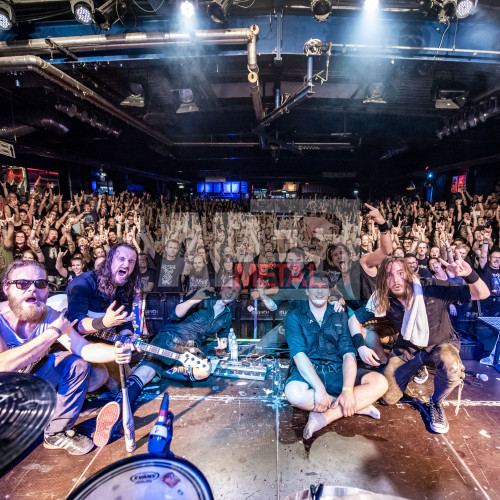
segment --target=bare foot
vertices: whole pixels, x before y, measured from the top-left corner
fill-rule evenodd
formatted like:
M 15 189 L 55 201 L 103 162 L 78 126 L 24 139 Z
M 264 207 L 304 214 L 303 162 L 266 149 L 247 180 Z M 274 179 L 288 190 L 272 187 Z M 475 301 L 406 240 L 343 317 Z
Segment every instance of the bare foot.
M 303 437 L 307 440 L 311 438 L 314 433 L 323 428 L 327 425 L 326 418 L 323 413 L 310 412 L 309 415 L 308 421 L 304 429 L 303 433 Z
M 370 416 L 372 418 L 376 419 L 380 419 L 381 417 L 379 410 L 372 405 L 369 406 L 356 412 L 357 414 Z

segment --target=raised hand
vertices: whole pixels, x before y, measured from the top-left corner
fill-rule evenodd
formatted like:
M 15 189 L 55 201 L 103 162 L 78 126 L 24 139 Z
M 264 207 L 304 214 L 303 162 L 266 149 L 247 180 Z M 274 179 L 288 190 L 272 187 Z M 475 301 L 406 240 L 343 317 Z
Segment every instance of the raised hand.
M 61 335 L 69 334 L 73 328 L 73 327 L 78 321 L 77 319 L 71 322 L 65 317 L 66 311 L 67 313 L 67 308 L 60 312 L 61 313 L 59 317 L 51 323 L 49 324 L 48 328 L 52 327 L 51 326 L 56 328 L 62 332 Z
M 115 310 L 116 302 L 117 301 L 113 301 L 107 309 L 104 317 L 103 318 L 103 325 L 107 328 L 118 326 L 133 320 L 135 316 L 134 313 L 128 314 L 125 310 L 124 312 L 125 306 L 122 305 Z
M 447 270 L 452 272 L 455 276 L 459 276 L 464 277 L 469 275 L 472 271 L 471 266 L 465 261 L 460 256 L 459 252 L 455 252 L 455 260 L 453 263 L 449 263 L 440 258 L 439 260 L 441 263 Z

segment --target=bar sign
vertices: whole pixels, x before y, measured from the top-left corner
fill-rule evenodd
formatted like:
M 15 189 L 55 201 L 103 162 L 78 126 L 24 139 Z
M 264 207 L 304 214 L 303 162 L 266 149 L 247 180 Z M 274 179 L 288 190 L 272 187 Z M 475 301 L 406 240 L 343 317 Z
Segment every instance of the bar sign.
M 15 156 L 14 145 L 3 141 L 0 141 L 0 155 L 4 155 L 14 158 L 17 156 Z

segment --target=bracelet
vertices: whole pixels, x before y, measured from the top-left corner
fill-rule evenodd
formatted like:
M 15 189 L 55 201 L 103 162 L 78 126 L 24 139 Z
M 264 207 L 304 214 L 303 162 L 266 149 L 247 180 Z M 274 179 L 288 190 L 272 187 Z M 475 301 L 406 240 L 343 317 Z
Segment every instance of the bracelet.
M 344 391 L 353 392 L 353 388 L 347 387 L 342 387 L 342 391 Z
M 103 317 L 98 317 L 100 318 L 93 318 L 92 321 L 92 328 L 97 331 L 105 328 L 103 321 Z
M 356 333 L 356 334 L 352 336 L 352 341 L 354 345 L 354 347 L 358 350 L 361 346 L 365 346 L 366 345 L 365 342 L 363 335 L 360 333 Z
M 472 270 L 470 274 L 466 276 L 463 277 L 464 280 L 466 284 L 470 285 L 475 283 L 480 279 L 478 274 L 473 270 Z
M 379 229 L 380 232 L 383 233 L 387 232 L 389 230 L 389 226 L 387 222 L 388 221 L 384 221 L 384 223 L 380 224 L 377 223 L 377 225 Z
M 63 333 L 60 329 L 54 326 L 51 326 L 47 329 L 51 329 L 57 332 L 60 337 Z
M 483 245 L 489 245 L 489 242 L 485 241 L 487 242 L 483 242 Z

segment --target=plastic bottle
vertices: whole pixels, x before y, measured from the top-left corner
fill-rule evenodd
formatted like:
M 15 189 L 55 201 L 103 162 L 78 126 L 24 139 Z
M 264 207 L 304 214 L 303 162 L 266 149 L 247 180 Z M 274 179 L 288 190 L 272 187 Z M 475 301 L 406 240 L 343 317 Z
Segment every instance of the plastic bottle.
M 238 343 L 233 328 L 231 328 L 230 331 L 228 338 L 228 345 L 230 352 L 230 357 L 231 361 L 238 361 Z
M 170 446 L 172 438 L 173 428 L 173 421 L 174 417 L 172 413 L 168 410 L 169 406 L 169 397 L 168 393 L 165 393 L 160 408 L 157 422 L 153 427 L 149 435 L 148 446 L 148 452 L 158 456 L 168 456 L 170 453 Z

